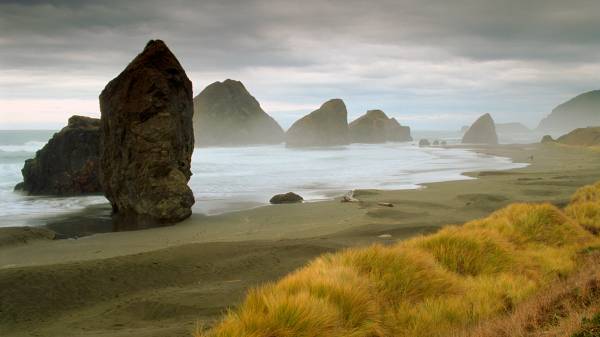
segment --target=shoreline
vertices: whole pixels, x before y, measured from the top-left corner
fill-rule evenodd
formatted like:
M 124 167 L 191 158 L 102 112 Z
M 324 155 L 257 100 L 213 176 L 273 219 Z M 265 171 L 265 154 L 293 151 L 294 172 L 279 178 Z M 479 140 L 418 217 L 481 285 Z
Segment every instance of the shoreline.
M 12 304 L 13 319 L 0 322 L 0 326 L 8 331 L 7 336 L 26 336 L 29 330 L 44 336 L 60 335 L 65 336 L 150 336 L 159 335 L 188 336 L 198 319 L 207 325 L 228 307 L 236 304 L 247 289 L 261 283 L 276 280 L 316 256 L 348 247 L 391 242 L 434 231 L 445 225 L 460 223 L 484 216 L 512 202 L 551 202 L 558 205 L 566 204 L 575 189 L 600 179 L 600 157 L 596 152 L 550 145 L 533 144 L 477 148 L 477 152 L 508 157 L 517 162 L 525 162 L 533 155 L 534 161 L 528 167 L 504 171 L 465 172 L 467 176 L 478 179 L 429 183 L 417 190 L 358 190 L 355 195 L 361 202 L 340 204 L 339 199 L 305 204 L 276 205 L 211 217 L 197 215 L 178 225 L 140 231 L 99 234 L 75 240 L 35 240 L 25 244 L 0 247 L 0 285 L 7 285 L 0 295 Z M 24 294 L 33 291 L 40 295 L 28 300 Z M 380 201 L 392 203 L 394 207 L 379 206 Z
M 26 228 L 46 229 L 55 232 L 57 239 L 75 239 L 105 233 L 143 230 L 171 226 L 169 225 L 133 228 L 135 227 L 118 228 L 111 218 L 110 203 L 106 202 L 89 205 L 81 209 L 74 211 L 57 214 L 47 217 L 31 218 L 35 222 L 46 222 L 41 225 L 23 225 L 0 227 L 0 239 L 2 235 L 3 228 Z M 444 169 L 444 177 L 436 178 L 428 177 L 412 184 L 407 184 L 400 188 L 395 186 L 391 188 L 368 188 L 323 190 L 310 191 L 309 196 L 313 194 L 320 196 L 305 198 L 305 204 L 339 200 L 349 191 L 372 190 L 370 189 L 386 192 L 404 190 L 415 190 L 423 188 L 428 184 L 446 182 L 453 182 L 472 179 L 468 171 L 461 171 L 457 168 L 452 170 Z M 269 203 L 267 198 L 261 202 L 234 198 L 228 199 L 220 199 L 198 200 L 196 204 L 223 204 L 220 208 L 213 208 L 206 212 L 199 210 L 194 211 L 193 216 L 211 217 L 220 216 L 225 216 L 231 213 L 250 211 L 257 208 L 277 206 Z M 479 154 L 487 154 L 472 146 L 460 145 L 447 145 L 449 146 L 431 147 L 433 149 L 460 149 Z M 489 154 L 494 157 L 511 161 L 501 164 L 505 166 L 523 166 L 507 168 L 503 167 L 495 170 L 510 170 L 525 167 L 530 163 L 515 162 L 506 157 L 502 157 Z M 409 173 L 421 172 L 430 172 L 426 170 L 419 171 L 409 171 Z M 282 189 L 281 193 L 287 192 Z

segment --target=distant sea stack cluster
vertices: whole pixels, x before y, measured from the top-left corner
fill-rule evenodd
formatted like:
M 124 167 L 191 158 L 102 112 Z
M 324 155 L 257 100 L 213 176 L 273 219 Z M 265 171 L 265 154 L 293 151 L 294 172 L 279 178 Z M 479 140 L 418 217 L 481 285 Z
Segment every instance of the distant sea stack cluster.
M 165 44 L 159 40 L 151 40 L 138 56 L 116 78 L 109 82 L 100 95 L 100 102 L 102 133 L 101 162 L 101 181 L 105 195 L 112 205 L 113 211 L 119 218 L 164 223 L 174 223 L 189 217 L 195 200 L 192 192 L 187 184 L 191 176 L 191 158 L 194 148 L 192 84 L 181 65 Z
M 197 147 L 210 146 L 235 146 L 257 144 L 277 144 L 284 141 L 284 132 L 280 125 L 262 109 L 258 101 L 250 94 L 242 83 L 238 81 L 228 79 L 222 82 L 216 82 L 210 85 L 194 98 L 194 123 L 195 143 Z

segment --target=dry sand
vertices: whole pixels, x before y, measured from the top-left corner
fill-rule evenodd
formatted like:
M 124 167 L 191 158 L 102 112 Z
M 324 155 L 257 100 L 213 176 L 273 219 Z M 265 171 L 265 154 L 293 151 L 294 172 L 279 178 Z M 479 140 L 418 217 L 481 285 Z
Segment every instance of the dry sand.
M 428 184 L 417 190 L 387 191 L 363 190 L 356 193 L 359 203 L 341 203 L 337 200 L 312 203 L 272 206 L 208 217 L 197 215 L 175 226 L 128 232 L 100 234 L 74 240 L 49 240 L 49 234 L 39 230 L 11 229 L 0 230 L 0 336 L 188 336 L 198 322 L 208 325 L 226 309 L 239 301 L 248 287 L 276 279 L 302 265 L 317 255 L 346 247 L 401 239 L 435 230 L 443 225 L 460 223 L 483 216 L 509 203 L 517 201 L 548 201 L 563 206 L 576 188 L 600 179 L 600 151 L 551 144 L 546 145 L 521 145 L 477 148 L 479 152 L 509 157 L 518 162 L 532 162 L 529 167 L 509 171 L 468 173 L 474 180 Z M 380 206 L 381 202 L 392 203 L 394 207 Z

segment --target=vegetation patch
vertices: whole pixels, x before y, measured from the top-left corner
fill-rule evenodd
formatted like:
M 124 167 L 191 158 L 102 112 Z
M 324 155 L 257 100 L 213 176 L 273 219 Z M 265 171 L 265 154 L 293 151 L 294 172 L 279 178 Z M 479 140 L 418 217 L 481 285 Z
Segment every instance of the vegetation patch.
M 576 282 L 571 291 L 559 288 L 552 293 L 548 289 L 579 272 L 583 255 L 595 256 L 590 265 L 598 271 L 597 252 L 600 241 L 589 229 L 600 209 L 600 184 L 580 189 L 564 211 L 550 204 L 513 204 L 493 213 L 489 217 L 458 226 L 446 227 L 439 232 L 386 246 L 380 245 L 350 249 L 322 256 L 273 284 L 268 284 L 251 290 L 242 304 L 231 311 L 210 330 L 196 332 L 197 337 L 220 336 L 284 337 L 299 336 L 383 336 L 448 336 L 461 331 L 470 331 L 501 316 L 523 311 L 522 305 L 542 294 L 556 294 L 556 297 L 544 297 L 535 308 L 535 319 L 546 324 L 551 316 L 544 308 L 561 309 L 564 303 L 590 303 L 597 294 L 599 280 L 590 280 L 583 286 Z M 523 329 L 527 330 L 526 323 L 532 323 L 532 319 L 522 319 Z

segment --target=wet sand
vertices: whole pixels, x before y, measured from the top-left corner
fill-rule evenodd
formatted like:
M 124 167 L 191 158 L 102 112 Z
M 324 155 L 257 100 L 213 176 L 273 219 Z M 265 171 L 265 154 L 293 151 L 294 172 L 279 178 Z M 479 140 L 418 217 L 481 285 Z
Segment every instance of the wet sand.
M 600 179 L 600 151 L 554 145 L 515 145 L 477 148 L 478 152 L 508 157 L 517 162 L 531 162 L 529 167 L 514 170 L 467 173 L 478 179 L 428 184 L 417 190 L 385 191 L 368 190 L 356 191 L 357 203 L 341 203 L 337 200 L 302 204 L 269 206 L 214 216 L 195 215 L 179 225 L 137 231 L 99 234 L 78 239 L 52 240 L 38 232 L 24 240 L 18 229 L 0 231 L 0 335 L 9 336 L 188 336 L 199 321 L 207 325 L 228 307 L 236 304 L 248 287 L 281 277 L 317 255 L 346 247 L 401 239 L 435 230 L 443 225 L 460 223 L 483 216 L 509 203 L 519 201 L 547 201 L 563 206 L 576 188 Z M 392 203 L 394 207 L 379 206 L 380 202 Z M 21 240 L 9 239 L 20 234 Z

